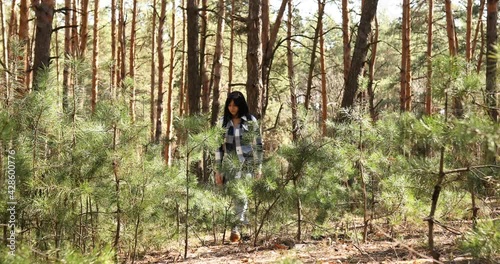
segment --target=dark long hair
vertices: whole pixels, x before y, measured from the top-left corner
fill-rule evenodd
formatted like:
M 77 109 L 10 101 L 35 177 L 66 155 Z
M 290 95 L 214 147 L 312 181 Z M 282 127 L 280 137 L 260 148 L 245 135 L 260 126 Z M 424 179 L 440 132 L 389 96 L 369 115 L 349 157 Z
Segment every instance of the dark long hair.
M 228 96 L 225 103 L 224 110 L 223 123 L 223 127 L 225 127 L 229 121 L 230 120 L 232 119 L 232 116 L 228 109 L 228 107 L 231 101 L 234 101 L 234 104 L 238 107 L 238 111 L 237 115 L 241 118 L 241 117 L 245 116 L 249 117 L 249 109 L 246 101 L 244 96 L 241 92 L 237 91 L 232 91 Z

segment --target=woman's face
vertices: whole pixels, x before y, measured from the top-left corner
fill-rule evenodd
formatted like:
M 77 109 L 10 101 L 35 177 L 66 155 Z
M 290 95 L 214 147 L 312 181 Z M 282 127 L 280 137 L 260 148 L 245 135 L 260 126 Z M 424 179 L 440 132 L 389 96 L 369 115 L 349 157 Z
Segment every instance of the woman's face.
M 231 114 L 233 117 L 237 117 L 238 112 L 239 108 L 238 107 L 234 102 L 234 100 L 231 100 L 228 106 L 228 109 Z

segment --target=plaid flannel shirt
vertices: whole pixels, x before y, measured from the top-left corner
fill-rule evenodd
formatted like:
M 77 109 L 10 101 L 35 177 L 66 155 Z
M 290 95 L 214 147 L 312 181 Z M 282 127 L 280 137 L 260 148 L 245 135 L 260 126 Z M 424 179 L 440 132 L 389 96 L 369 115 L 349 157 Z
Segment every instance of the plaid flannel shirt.
M 230 154 L 236 154 L 241 164 L 253 161 L 258 167 L 258 171 L 261 172 L 263 145 L 257 120 L 254 116 L 250 116 L 251 120 L 249 121 L 247 117 L 243 116 L 238 126 L 234 126 L 232 119 L 227 123 L 224 138 L 224 142 L 217 150 L 215 154 L 216 166 L 217 171 L 221 171 L 222 163 L 225 155 Z M 251 141 L 246 137 L 243 136 L 249 133 L 254 133 L 251 137 Z M 221 120 L 221 127 L 222 125 L 222 118 Z

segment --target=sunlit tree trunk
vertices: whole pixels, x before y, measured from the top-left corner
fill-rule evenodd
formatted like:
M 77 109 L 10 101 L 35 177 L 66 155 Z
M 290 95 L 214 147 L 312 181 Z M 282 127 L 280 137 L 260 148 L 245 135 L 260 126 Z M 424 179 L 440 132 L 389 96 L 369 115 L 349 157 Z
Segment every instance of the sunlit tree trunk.
M 323 24 L 319 24 L 319 49 L 320 61 L 321 83 L 322 106 L 322 120 L 321 125 L 322 135 L 326 137 L 327 130 L 326 126 L 327 116 L 327 110 L 328 110 L 327 106 L 328 96 L 326 89 L 326 76 L 324 47 Z M 325 1 L 322 2 L 318 0 L 318 5 L 319 9 L 324 9 Z M 323 5 L 323 7 L 320 6 Z
M 198 6 L 196 0 L 187 0 L 187 46 L 188 66 L 187 74 L 188 92 L 188 110 L 189 115 L 193 115 L 200 112 L 200 94 L 201 94 L 199 70 L 199 40 L 198 29 L 199 25 L 198 20 Z
M 166 123 L 166 143 L 164 153 L 165 160 L 168 166 L 170 166 L 172 162 L 172 146 L 171 142 L 172 136 L 172 120 L 173 116 L 172 111 L 172 95 L 174 76 L 174 69 L 176 38 L 175 29 L 176 31 L 175 22 L 176 22 L 175 17 L 175 0 L 172 0 L 172 5 L 173 9 L 172 11 L 171 26 L 170 43 L 171 41 L 170 52 L 169 79 L 167 91 L 167 100 Z
M 9 84 L 9 65 L 8 44 L 8 31 L 7 31 L 5 26 L 6 22 L 6 18 L 4 2 L 2 0 L 2 3 L 0 3 L 0 15 L 2 34 L 2 43 L 4 70 L 4 84 L 2 88 L 0 88 L 2 99 L 6 97 Z
M 375 98 L 374 87 L 374 80 L 376 60 L 377 56 L 377 52 L 379 37 L 379 25 L 378 20 L 375 14 L 374 23 L 375 27 L 374 32 L 371 36 L 371 55 L 369 61 L 369 77 L 367 89 L 370 116 L 373 122 L 377 121 L 377 116 L 376 107 L 374 102 Z
M 13 36 L 18 34 L 18 26 L 16 6 L 16 0 L 12 0 L 11 9 L 10 15 L 8 33 L 9 31 L 9 36 Z M 9 41 L 10 43 L 10 38 Z M 8 46 L 10 46 L 9 44 Z
M 34 80 L 34 85 L 33 83 L 34 90 L 38 90 L 40 88 L 38 84 L 41 72 L 49 67 L 50 59 L 50 48 L 52 32 L 52 23 L 54 14 L 55 0 L 41 0 L 39 1 L 35 1 L 33 4 L 36 16 L 36 23 L 35 50 L 34 66 L 33 64 L 34 70 L 33 76 Z
M 209 105 L 210 93 L 211 93 L 209 85 L 210 81 L 208 74 L 207 65 L 206 47 L 207 33 L 207 22 L 208 18 L 207 13 L 207 0 L 202 0 L 201 18 L 200 35 L 200 75 L 202 83 L 202 112 L 207 113 L 209 109 Z
M 425 112 L 428 116 L 432 114 L 432 82 L 431 84 L 432 76 L 432 57 L 433 35 L 433 11 L 434 5 L 433 0 L 428 0 L 428 14 L 427 37 L 427 50 L 426 54 L 427 74 L 425 101 L 426 108 Z
M 29 62 L 30 60 L 31 54 L 29 46 L 30 43 L 29 38 L 29 17 L 28 0 L 20 0 L 20 10 L 19 33 L 19 39 L 21 43 L 23 52 L 24 68 L 23 66 L 24 73 L 19 75 L 19 81 L 24 84 L 24 87 L 17 91 L 21 96 L 21 97 L 29 91 L 30 87 L 31 80 L 30 75 L 31 77 L 31 71 Z
M 132 84 L 130 88 L 130 100 L 129 104 L 131 119 L 134 123 L 136 118 L 135 107 L 136 100 L 135 75 L 135 52 L 136 40 L 137 6 L 137 0 L 133 0 L 132 21 L 130 36 L 129 55 L 129 75 L 132 81 Z
M 78 24 L 79 26 L 78 20 L 79 14 L 78 10 L 79 10 L 77 3 L 77 0 L 73 0 L 72 2 L 72 6 L 73 10 L 71 13 L 72 13 L 72 25 L 74 25 L 71 30 L 72 34 L 71 40 L 72 50 L 72 54 L 74 57 L 78 57 L 79 51 L 79 43 L 80 45 L 79 39 Z
M 261 118 L 262 110 L 262 51 L 261 32 L 262 28 L 261 17 L 261 0 L 249 1 L 249 15 L 247 21 L 247 50 L 246 54 L 247 58 L 247 79 L 246 83 L 247 101 L 250 112 L 254 114 L 257 118 Z
M 455 57 L 457 54 L 458 45 L 456 35 L 454 20 L 453 13 L 451 7 L 451 0 L 445 0 L 446 19 L 447 27 L 447 33 L 449 50 L 450 56 Z M 453 114 L 458 117 L 461 117 L 463 113 L 463 108 L 462 103 L 460 98 L 454 95 L 453 100 Z
M 160 140 L 163 126 L 162 127 L 163 111 L 163 96 L 164 74 L 164 65 L 163 42 L 163 35 L 164 27 L 166 19 L 166 8 L 167 0 L 161 0 L 161 8 L 158 26 L 157 45 L 158 67 L 158 82 L 157 105 L 156 123 L 155 142 L 159 144 Z
M 71 40 L 71 30 L 70 26 L 71 22 L 71 11 L 70 13 L 71 5 L 71 0 L 65 0 L 65 7 L 66 11 L 65 16 L 65 24 L 64 51 L 64 55 L 65 64 L 64 62 L 63 72 L 62 103 L 63 110 L 65 113 L 68 109 L 69 99 L 69 92 L 71 84 L 71 68 L 69 62 L 71 58 L 72 51 Z
M 272 27 L 270 34 L 261 34 L 264 35 L 269 35 L 267 43 L 263 49 L 262 70 L 262 86 L 261 99 L 262 105 L 261 116 L 264 117 L 266 112 L 269 96 L 269 88 L 268 90 L 269 83 L 270 71 L 273 58 L 274 55 L 273 52 L 278 33 L 284 13 L 285 12 L 288 0 L 282 0 L 275 22 Z
M 117 53 L 118 49 L 117 44 L 117 29 L 116 6 L 116 1 L 118 0 L 112 0 L 111 3 L 111 60 L 112 61 L 111 66 L 110 73 L 111 71 L 111 81 L 110 86 L 111 94 L 112 98 L 115 98 L 116 94 L 117 84 L 117 77 L 118 79 L 117 70 Z
M 482 23 L 483 11 L 484 13 L 485 0 L 481 0 L 480 3 L 479 12 L 476 27 L 474 35 L 474 38 L 472 39 L 471 50 L 471 59 L 472 57 L 473 59 L 477 44 L 478 36 L 480 32 L 481 26 L 483 22 Z
M 99 53 L 99 0 L 94 0 L 94 14 L 93 37 L 93 43 L 92 66 L 92 93 L 91 104 L 92 112 L 94 114 L 97 100 L 98 88 L 99 83 L 98 82 L 99 77 L 98 73 L 99 63 L 98 59 Z
M 186 1 L 182 0 L 181 4 L 182 6 L 182 48 L 180 77 L 179 92 L 179 116 L 182 116 L 185 111 L 185 101 L 186 87 L 185 83 L 186 71 L 185 61 L 186 61 L 185 57 L 186 57 L 185 53 L 186 47 L 186 19 L 185 2 Z
M 307 81 L 306 92 L 305 100 L 304 104 L 306 109 L 309 109 L 312 85 L 314 74 L 315 63 L 316 55 L 317 44 L 318 42 L 320 25 L 322 24 L 324 9 L 323 10 L 324 5 L 320 5 L 318 11 L 317 22 L 312 48 L 310 61 Z
M 219 0 L 217 8 L 218 12 L 217 11 L 218 17 L 215 49 L 213 67 L 213 99 L 212 104 L 211 123 L 212 127 L 216 125 L 220 108 L 220 104 L 219 100 L 221 87 L 221 83 L 223 60 L 223 37 L 225 22 L 225 5 L 224 0 Z
M 344 82 L 346 82 L 351 61 L 351 51 L 350 36 L 349 21 L 349 17 L 348 0 L 342 0 L 342 25 L 343 47 L 343 65 L 344 71 L 343 69 L 344 77 Z
M 410 90 L 411 80 L 409 79 L 411 70 L 410 59 L 410 31 L 411 27 L 410 22 L 410 0 L 403 0 L 403 5 L 402 28 L 402 44 L 401 67 L 401 74 L 400 81 L 401 85 L 400 94 L 400 111 L 410 111 L 411 103 L 411 88 Z
M 297 110 L 296 87 L 295 81 L 294 62 L 293 57 L 294 55 L 292 51 L 292 43 L 293 21 L 293 9 L 292 0 L 288 0 L 288 5 L 287 31 L 287 64 L 290 93 L 290 102 L 292 118 L 292 125 L 291 129 L 293 142 L 294 141 L 295 143 L 298 139 L 298 133 L 299 133 L 298 129 Z
M 495 48 L 497 43 L 498 35 L 497 31 L 498 9 L 498 0 L 487 0 L 487 22 L 486 37 L 487 41 L 486 72 L 486 104 L 489 108 L 488 113 L 491 119 L 496 123 L 498 119 L 497 102 L 497 97 L 496 88 L 497 82 L 496 78 L 497 72 L 497 56 L 495 56 L 498 52 Z
M 117 83 L 119 87 L 125 88 L 124 87 L 124 82 L 126 75 L 126 62 L 127 58 L 126 53 L 126 34 L 125 27 L 124 0 L 119 0 L 119 21 L 118 28 L 119 50 L 119 69 L 120 73 L 119 78 Z
M 80 38 L 79 58 L 85 59 L 85 56 L 87 48 L 88 32 L 88 12 L 89 0 L 80 0 L 81 2 L 81 10 L 80 8 L 81 15 L 80 34 L 79 32 Z
M 233 74 L 233 67 L 234 47 L 234 25 L 235 5 L 235 0 L 231 0 L 231 14 L 230 35 L 230 41 L 229 56 L 229 60 L 228 65 L 229 63 L 228 72 L 228 93 L 230 93 L 232 88 Z
M 151 73 L 150 78 L 150 123 L 150 138 L 153 143 L 155 140 L 155 128 L 156 124 L 155 119 L 155 96 L 154 91 L 155 93 L 156 67 L 155 59 L 156 57 L 155 51 L 156 47 L 155 45 L 156 41 L 156 36 L 155 32 L 156 28 L 156 16 L 157 18 L 156 9 L 156 0 L 153 0 L 152 22 L 151 29 L 151 56 L 150 69 Z
M 473 0 L 467 0 L 466 15 L 466 41 L 465 39 L 466 44 L 465 53 L 466 57 L 465 57 L 467 62 L 470 62 L 472 57 L 471 43 L 471 39 L 472 33 L 471 35 L 472 29 L 472 16 Z
M 371 31 L 371 22 L 375 16 L 378 4 L 378 0 L 365 0 L 362 10 L 355 46 L 347 81 L 344 88 L 344 92 L 341 105 L 342 108 L 349 108 L 353 106 L 358 86 L 358 79 L 363 67 L 368 49 L 368 38 Z M 341 119 L 345 119 L 345 116 L 341 115 Z

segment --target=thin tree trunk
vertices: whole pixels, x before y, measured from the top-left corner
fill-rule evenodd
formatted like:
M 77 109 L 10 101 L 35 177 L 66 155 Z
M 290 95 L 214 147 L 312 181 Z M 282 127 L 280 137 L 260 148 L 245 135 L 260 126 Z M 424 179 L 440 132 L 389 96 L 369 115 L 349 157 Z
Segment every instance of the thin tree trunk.
M 87 50 L 88 29 L 88 12 L 89 0 L 80 0 L 81 2 L 81 8 L 80 12 L 81 12 L 80 36 L 79 58 L 85 59 L 86 50 Z
M 471 35 L 472 29 L 472 16 L 473 0 L 467 0 L 466 15 L 466 41 L 465 39 L 466 45 L 466 49 L 465 53 L 466 57 L 466 62 L 470 62 L 472 57 L 471 43 L 471 39 L 472 33 Z
M 497 31 L 498 9 L 498 0 L 487 0 L 487 32 L 486 37 L 487 41 L 486 72 L 486 104 L 489 108 L 488 113 L 491 119 L 495 122 L 497 122 L 498 118 L 496 89 L 497 81 L 496 77 L 497 73 L 497 58 L 498 57 L 494 56 L 497 52 L 495 48 L 497 43 L 498 35 Z M 494 154 L 492 154 L 492 159 L 493 163 L 495 161 Z
M 292 42 L 293 16 L 293 9 L 292 0 L 288 0 L 288 5 L 287 31 L 287 69 L 290 91 L 290 96 L 292 120 L 292 129 L 291 127 L 293 141 L 296 142 L 298 138 L 298 128 L 297 111 L 296 88 L 295 81 L 294 64 L 293 57 L 294 55 L 292 49 Z
M 176 28 L 175 27 L 175 0 L 172 0 L 172 5 L 174 9 L 172 11 L 172 20 L 170 42 L 171 40 L 170 55 L 170 67 L 168 87 L 167 94 L 167 100 L 166 123 L 166 142 L 164 151 L 164 155 L 166 163 L 169 167 L 172 163 L 172 146 L 171 142 L 172 136 L 172 120 L 173 116 L 172 111 L 172 95 L 174 75 L 175 48 L 175 43 L 176 39 L 175 32 Z
M 150 137 L 152 142 L 156 141 L 155 140 L 155 129 L 156 125 L 155 118 L 155 97 L 154 93 L 155 89 L 155 83 L 156 73 L 155 75 L 156 67 L 155 60 L 156 56 L 155 52 L 156 46 L 155 47 L 156 39 L 155 31 L 156 27 L 156 20 L 157 16 L 156 7 L 156 0 L 153 0 L 152 24 L 151 31 L 151 60 L 150 69 L 151 73 L 150 78 L 150 121 L 151 125 L 150 130 Z
M 409 21 L 410 11 L 410 0 L 403 0 L 403 4 L 402 29 L 402 44 L 401 67 L 401 73 L 400 82 L 401 86 L 400 93 L 400 109 L 402 112 L 411 110 L 407 108 L 408 104 L 408 101 L 411 101 L 411 94 L 407 92 L 409 91 L 410 81 L 408 78 L 408 73 L 410 69 L 409 61 L 410 35 L 409 31 L 410 29 Z
M 192 115 L 196 114 L 200 112 L 200 98 L 201 90 L 200 86 L 199 53 L 199 48 L 198 44 L 199 40 L 198 29 L 198 8 L 196 0 L 187 0 L 187 42 L 188 70 L 187 74 L 188 90 L 188 114 Z
M 116 227 L 114 241 L 113 245 L 114 247 L 116 256 L 115 257 L 118 261 L 118 255 L 120 251 L 120 240 L 121 218 L 121 214 L 120 191 L 120 180 L 118 171 L 119 169 L 118 161 L 113 159 L 113 170 L 115 182 L 116 208 L 117 206 L 116 217 Z M 113 127 L 113 149 L 115 152 L 117 147 L 118 141 L 118 130 L 115 124 Z
M 453 14 L 451 7 L 451 0 L 445 0 L 446 19 L 447 25 L 447 32 L 449 49 L 451 58 L 457 56 L 457 40 L 454 21 Z M 461 117 L 463 114 L 463 106 L 461 100 L 458 96 L 453 96 L 453 105 L 452 107 L 454 116 Z
M 427 72 L 426 91 L 425 98 L 426 112 L 427 116 L 432 114 L 432 83 L 431 85 L 432 77 L 432 57 L 433 35 L 433 11 L 434 5 L 433 0 L 428 0 L 428 16 L 427 39 L 427 49 L 426 56 Z
M 163 126 L 162 127 L 163 111 L 163 99 L 164 65 L 163 42 L 163 37 L 162 39 L 166 17 L 166 8 L 167 0 L 161 0 L 161 11 L 159 19 L 157 40 L 158 72 L 158 83 L 157 104 L 156 125 L 155 142 L 159 144 L 160 140 Z
M 328 95 L 326 89 L 326 73 L 325 64 L 324 45 L 323 26 L 322 22 L 319 26 L 319 41 L 320 61 L 321 83 L 322 106 L 322 121 L 321 125 L 322 135 L 326 137 L 327 129 L 326 125 L 327 117 L 327 103 Z M 325 2 L 318 0 L 318 8 L 324 10 Z M 320 6 L 323 5 L 323 7 Z
M 52 23 L 54 14 L 55 0 L 41 0 L 43 1 L 33 3 L 33 6 L 35 10 L 36 18 L 36 29 L 35 46 L 34 71 L 33 75 L 34 81 L 34 90 L 39 90 L 40 87 L 38 82 L 42 72 L 48 69 L 50 61 L 50 47 L 52 32 Z
M 207 13 L 207 0 L 202 0 L 201 18 L 200 35 L 201 35 L 200 42 L 200 73 L 202 84 L 202 112 L 207 113 L 209 109 L 210 91 L 210 79 L 207 73 L 206 51 L 207 29 L 207 22 L 208 18 Z
M 347 80 L 349 70 L 351 62 L 351 49 L 350 38 L 349 19 L 349 15 L 348 0 L 342 0 L 342 25 L 343 47 L 343 61 L 344 71 L 343 69 L 344 77 L 344 82 L 348 81 Z
M 286 5 L 289 0 L 282 0 L 280 8 L 277 15 L 276 20 L 272 27 L 268 42 L 267 41 L 266 47 L 263 51 L 262 68 L 262 90 L 260 99 L 262 103 L 262 119 L 265 115 L 268 103 L 269 95 L 269 80 L 272 63 L 274 52 L 274 48 L 277 37 L 281 24 L 284 13 L 287 5 Z
M 320 24 L 321 25 L 322 24 L 322 20 L 324 11 L 324 5 L 320 5 L 318 11 L 318 18 L 314 37 L 313 42 L 309 67 L 307 83 L 306 89 L 306 93 L 304 105 L 307 110 L 309 109 L 312 85 L 313 79 L 313 75 L 315 66 L 316 52 L 319 35 Z
M 70 13 L 71 5 L 71 0 L 65 0 L 65 7 L 66 11 L 65 16 L 65 27 L 64 50 L 65 58 L 63 72 L 62 103 L 63 111 L 66 112 L 68 111 L 69 103 L 69 91 L 71 88 L 71 69 L 69 60 L 71 59 L 72 50 L 71 41 L 71 30 L 70 26 L 71 22 L 71 11 Z
M 71 31 L 72 33 L 71 41 L 72 49 L 72 54 L 74 57 L 78 57 L 79 51 L 79 43 L 80 45 L 79 38 L 78 27 L 74 26 L 76 27 L 72 27 Z M 77 6 L 77 0 L 72 0 L 72 6 L 73 10 L 72 15 L 72 25 L 79 25 L 78 20 L 78 12 L 79 8 Z
M 135 107 L 136 102 L 135 73 L 135 55 L 136 37 L 136 33 L 137 7 L 137 0 L 133 0 L 132 21 L 130 36 L 129 64 L 129 75 L 132 80 L 132 84 L 130 88 L 130 101 L 129 105 L 131 118 L 132 122 L 135 122 L 136 118 Z
M 119 56 L 120 74 L 118 82 L 119 87 L 124 87 L 124 82 L 126 75 L 126 37 L 125 23 L 124 4 L 124 0 L 120 0 L 119 3 L 119 18 L 118 33 L 119 45 L 120 43 L 119 52 Z
M 111 71 L 111 85 L 110 89 L 111 91 L 111 95 L 113 99 L 116 97 L 117 83 L 117 58 L 118 60 L 117 51 L 118 49 L 117 44 L 117 29 L 116 6 L 116 1 L 118 0 L 111 0 L 111 56 L 111 61 L 112 59 L 111 67 L 110 71 Z
M 2 90 L 1 94 L 2 98 L 6 98 L 7 92 L 9 85 L 9 65 L 8 44 L 7 39 L 8 41 L 7 33 L 8 33 L 5 26 L 6 23 L 5 18 L 6 17 L 4 4 L 3 0 L 1 4 L 0 2 L 0 9 L 2 36 L 2 48 L 3 52 L 4 74 L 4 83 L 3 88 L 0 89 L 1 90 Z
M 343 108 L 349 108 L 353 106 L 356 92 L 357 92 L 359 75 L 363 67 L 368 49 L 368 37 L 371 31 L 371 23 L 376 13 L 378 0 L 365 0 L 363 7 L 355 46 L 348 77 L 344 90 L 341 106 Z M 341 115 L 341 119 L 345 119 L 345 116 Z
M 413 96 L 411 90 L 411 8 L 409 4 L 408 5 L 406 12 L 407 12 L 406 23 L 407 28 L 406 32 L 407 36 L 406 38 L 408 42 L 407 41 L 406 58 L 406 70 L 405 72 L 406 76 L 405 78 L 407 83 L 406 86 L 406 90 L 405 94 L 406 96 L 405 107 L 406 111 L 411 111 L 412 109 L 412 98 Z
M 92 71 L 93 71 L 92 78 L 92 88 L 91 109 L 94 114 L 97 100 L 98 86 L 98 81 L 99 77 L 98 73 L 99 63 L 98 59 L 99 53 L 99 33 L 98 29 L 99 21 L 99 0 L 94 0 L 94 14 L 93 37 L 93 42 Z
M 180 86 L 179 97 L 179 116 L 182 116 L 185 111 L 185 95 L 186 87 L 185 83 L 186 69 L 185 63 L 186 37 L 186 20 L 185 1 L 183 0 L 182 0 L 181 6 L 182 4 L 182 47 L 181 64 L 180 81 L 179 88 Z
M 480 2 L 479 13 L 476 27 L 474 37 L 472 40 L 471 54 L 471 58 L 475 57 L 474 56 L 475 50 L 476 50 L 477 42 L 478 35 L 480 31 L 482 23 L 483 11 L 484 13 L 485 0 L 481 0 Z
M 225 5 L 224 0 L 218 0 L 218 17 L 216 38 L 214 58 L 213 67 L 213 97 L 212 106 L 211 125 L 214 126 L 216 125 L 219 113 L 220 107 L 219 96 L 220 98 L 221 82 L 222 71 L 223 57 L 223 37 L 225 22 Z
M 17 91 L 21 94 L 21 97 L 25 95 L 29 90 L 31 81 L 30 79 L 31 71 L 29 63 L 30 58 L 31 54 L 29 47 L 29 17 L 28 0 L 20 0 L 20 11 L 19 34 L 19 39 L 23 48 L 24 73 L 19 76 L 20 83 L 24 83 L 24 87 Z
M 480 26 L 480 30 L 481 34 L 480 38 L 481 40 L 481 44 L 480 49 L 479 56 L 477 64 L 476 72 L 479 74 L 481 70 L 482 66 L 484 51 L 485 42 L 484 33 L 484 25 L 481 21 Z
M 231 0 L 231 14 L 230 35 L 230 45 L 229 56 L 229 60 L 228 65 L 229 63 L 228 72 L 228 94 L 230 93 L 232 88 L 233 74 L 233 68 L 234 48 L 234 26 L 235 4 L 235 0 Z
M 369 80 L 368 84 L 367 89 L 369 103 L 369 107 L 370 117 L 374 123 L 377 119 L 377 115 L 374 102 L 375 98 L 374 89 L 374 83 L 375 67 L 377 55 L 377 50 L 379 38 L 379 26 L 377 17 L 375 14 L 374 22 L 375 28 L 375 32 L 371 36 L 371 56 L 369 62 Z

